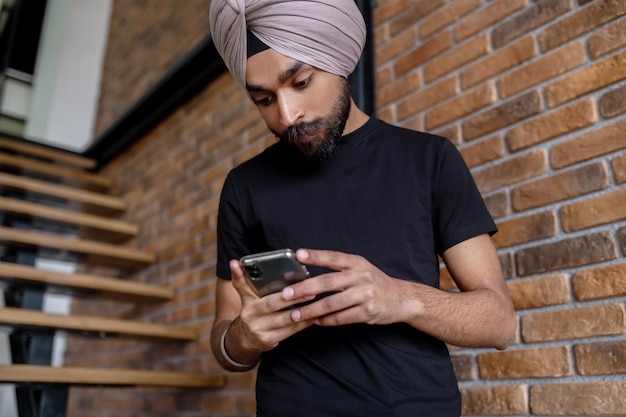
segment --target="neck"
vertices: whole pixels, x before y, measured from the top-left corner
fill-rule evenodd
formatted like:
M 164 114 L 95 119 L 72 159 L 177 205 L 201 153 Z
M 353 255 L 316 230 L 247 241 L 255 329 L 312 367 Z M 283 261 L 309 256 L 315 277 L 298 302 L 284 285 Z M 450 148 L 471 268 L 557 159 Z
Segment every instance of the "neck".
M 350 114 L 348 118 L 344 129 L 343 134 L 344 135 L 351 133 L 365 124 L 369 120 L 369 116 L 357 107 L 353 100 L 351 98 L 350 110 Z

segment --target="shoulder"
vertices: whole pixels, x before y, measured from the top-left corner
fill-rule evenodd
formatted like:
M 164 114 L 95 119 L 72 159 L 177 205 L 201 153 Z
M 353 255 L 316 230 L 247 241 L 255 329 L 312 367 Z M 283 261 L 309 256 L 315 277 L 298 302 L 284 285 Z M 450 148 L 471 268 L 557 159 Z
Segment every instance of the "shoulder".
M 422 155 L 431 157 L 437 154 L 457 151 L 456 146 L 448 139 L 438 135 L 422 131 L 414 130 L 403 127 L 390 124 L 378 119 L 374 129 L 375 134 L 373 135 L 381 146 L 387 147 L 391 144 L 397 145 L 399 149 L 412 155 L 416 152 Z

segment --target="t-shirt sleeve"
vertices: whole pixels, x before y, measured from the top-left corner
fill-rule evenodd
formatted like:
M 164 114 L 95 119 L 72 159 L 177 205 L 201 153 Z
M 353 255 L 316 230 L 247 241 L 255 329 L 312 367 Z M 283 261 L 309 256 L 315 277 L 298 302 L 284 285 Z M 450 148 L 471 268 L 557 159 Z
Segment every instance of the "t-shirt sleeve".
M 461 242 L 484 233 L 494 234 L 497 230 L 496 225 L 486 207 L 476 184 L 468 168 L 456 147 L 448 140 L 443 140 L 437 163 L 434 179 L 434 205 L 435 209 L 434 220 L 435 233 L 437 237 L 436 248 L 438 253 L 442 253 L 451 247 Z
M 227 177 L 222 189 L 218 211 L 217 234 L 217 262 L 216 273 L 219 278 L 226 279 L 231 279 L 231 274 L 229 265 L 230 259 L 238 259 L 245 254 L 250 253 L 249 244 L 249 234 L 242 215 L 239 202 L 235 190 L 233 177 L 231 172 Z

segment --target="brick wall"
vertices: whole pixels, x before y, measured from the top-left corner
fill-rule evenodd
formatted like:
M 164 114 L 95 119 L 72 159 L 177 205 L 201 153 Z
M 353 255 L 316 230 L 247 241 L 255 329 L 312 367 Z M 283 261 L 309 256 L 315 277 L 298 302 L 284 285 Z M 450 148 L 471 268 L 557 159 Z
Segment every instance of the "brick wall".
M 450 348 L 460 383 L 464 415 L 626 415 L 626 42 L 626 3 L 622 0 L 379 0 L 374 12 L 378 116 L 395 124 L 439 133 L 457 144 L 468 164 L 501 231 L 494 237 L 519 318 L 519 333 L 516 343 L 507 350 Z M 208 338 L 214 310 L 215 224 L 218 195 L 226 171 L 273 142 L 250 103 L 228 75 L 224 75 L 104 169 L 117 180 L 114 192 L 129 199 L 131 206 L 125 218 L 141 223 L 142 232 L 132 245 L 156 251 L 158 263 L 128 278 L 145 282 L 174 284 L 178 294 L 174 303 L 139 308 L 129 304 L 76 302 L 75 311 L 96 314 L 105 310 L 116 316 L 199 326 L 201 339 L 191 344 L 154 345 L 134 342 L 76 340 L 68 354 L 68 364 L 88 364 L 221 372 L 210 352 Z M 254 408 L 254 373 L 230 374 L 228 389 L 217 392 L 154 390 L 71 390 L 71 416 L 252 416 Z M 117 79 L 104 78 L 104 90 L 145 66 L 144 53 L 125 54 L 129 40 L 113 36 L 108 48 L 107 69 L 124 58 L 129 69 Z M 142 5 L 142 14 L 151 14 L 153 3 L 117 1 L 114 13 L 119 15 L 128 4 Z M 448 274 L 442 270 L 442 288 L 454 289 Z M 138 18 L 137 24 L 151 24 Z
M 114 0 L 110 21 L 108 42 L 102 76 L 98 115 L 95 130 L 96 135 L 101 133 L 161 78 L 167 70 L 194 47 L 209 32 L 208 8 L 211 0 L 187 0 L 174 3 L 170 0 Z

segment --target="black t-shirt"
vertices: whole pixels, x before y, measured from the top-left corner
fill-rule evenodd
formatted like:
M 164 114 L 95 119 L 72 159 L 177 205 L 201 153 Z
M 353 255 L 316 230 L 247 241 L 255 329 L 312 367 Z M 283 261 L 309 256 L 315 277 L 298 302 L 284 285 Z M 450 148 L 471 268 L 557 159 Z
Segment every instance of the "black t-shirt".
M 223 187 L 218 220 L 218 278 L 230 279 L 228 261 L 252 253 L 284 248 L 328 249 L 361 255 L 390 276 L 439 287 L 439 263 L 437 255 L 454 245 L 479 234 L 495 232 L 496 227 L 466 166 L 454 145 L 445 138 L 392 126 L 371 117 L 365 125 L 342 138 L 336 154 L 330 161 L 318 166 L 307 165 L 295 150 L 278 143 L 231 171 Z M 398 416 L 459 416 L 460 397 L 445 343 L 404 324 L 377 326 L 359 324 L 331 328 L 311 327 L 280 343 L 277 348 L 263 355 L 258 371 L 257 388 L 258 417 Z M 313 276 L 324 271 L 310 267 Z

